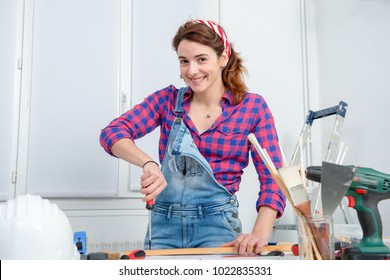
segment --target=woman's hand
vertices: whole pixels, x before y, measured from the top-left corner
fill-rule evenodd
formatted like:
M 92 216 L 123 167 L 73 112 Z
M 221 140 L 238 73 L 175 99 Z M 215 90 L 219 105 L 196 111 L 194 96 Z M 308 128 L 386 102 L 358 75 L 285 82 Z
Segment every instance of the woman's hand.
M 143 174 L 141 177 L 141 193 L 145 195 L 142 201 L 146 202 L 156 198 L 158 194 L 159 194 L 164 190 L 167 185 L 165 178 L 161 170 L 157 164 L 152 162 L 147 164 L 143 167 Z
M 251 234 L 242 234 L 235 238 L 237 239 L 227 243 L 221 245 L 224 246 L 234 246 L 234 251 L 241 255 L 246 255 L 261 254 L 261 247 L 268 245 L 268 240 L 273 228 L 273 224 L 277 215 L 277 211 L 267 206 L 263 206 L 259 208 L 257 219 Z
M 261 248 L 266 245 L 268 244 L 268 240 L 266 238 L 262 238 L 259 236 L 252 234 L 241 234 L 234 240 L 230 242 L 220 245 L 224 247 L 231 246 L 235 247 L 234 248 L 234 252 L 239 254 L 242 255 L 249 255 L 260 254 L 261 252 Z

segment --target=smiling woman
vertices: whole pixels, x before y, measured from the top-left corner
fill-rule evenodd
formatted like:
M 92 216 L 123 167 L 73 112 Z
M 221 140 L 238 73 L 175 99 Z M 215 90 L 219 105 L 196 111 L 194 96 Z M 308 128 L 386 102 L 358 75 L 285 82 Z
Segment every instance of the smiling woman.
M 234 95 L 236 104 L 240 102 L 244 96 L 247 88 L 244 82 L 243 75 L 245 74 L 246 70 L 242 63 L 242 60 L 234 50 L 232 45 L 229 41 L 227 36 L 222 27 L 211 21 L 197 20 L 189 21 L 180 27 L 172 41 L 173 48 L 175 49 L 179 56 L 180 63 L 188 64 L 188 58 L 184 57 L 181 60 L 181 54 L 180 50 L 187 49 L 182 46 L 182 48 L 179 47 L 184 43 L 189 42 L 200 45 L 209 49 L 212 53 L 206 51 L 204 55 L 212 56 L 216 56 L 221 67 L 222 73 L 222 78 L 224 86 L 228 88 Z M 201 61 L 207 58 L 202 57 L 202 52 L 197 54 L 200 61 Z M 185 76 L 183 73 L 183 67 L 181 67 L 181 74 L 184 79 Z
M 213 99 L 219 100 L 224 91 L 224 86 L 221 77 L 222 69 L 226 66 L 228 59 L 226 52 L 224 52 L 219 58 L 211 47 L 187 40 L 180 41 L 177 51 L 180 64 L 180 69 L 181 75 L 187 84 L 187 85 L 191 87 L 194 92 L 206 95 L 211 92 L 216 92 L 220 94 Z M 213 95 L 209 94 L 209 98 Z
M 154 249 L 233 246 L 235 251 L 241 255 L 259 253 L 262 247 L 267 244 L 275 219 L 283 214 L 285 205 L 285 197 L 263 163 L 261 159 L 247 139 L 250 133 L 254 134 L 263 147 L 267 149 L 277 168 L 283 164 L 276 130 L 272 114 L 263 96 L 248 92 L 243 77 L 245 70 L 241 59 L 235 51 L 222 28 L 214 22 L 203 20 L 190 20 L 181 25 L 171 42 L 178 56 L 181 75 L 188 87 L 178 89 L 172 85 L 155 92 L 121 116 L 113 120 L 101 133 L 101 144 L 108 153 L 142 168 L 141 185 L 141 192 L 144 196 L 143 200 L 155 202 L 144 246 Z M 242 227 L 238 212 L 238 202 L 235 194 L 239 189 L 243 169 L 248 165 L 250 151 L 259 177 L 259 193 L 257 205 L 258 216 L 252 232 L 247 234 L 242 233 Z M 160 127 L 159 153 L 161 168 L 156 164 L 146 164 L 153 159 L 134 144 L 135 140 L 153 131 L 156 127 Z

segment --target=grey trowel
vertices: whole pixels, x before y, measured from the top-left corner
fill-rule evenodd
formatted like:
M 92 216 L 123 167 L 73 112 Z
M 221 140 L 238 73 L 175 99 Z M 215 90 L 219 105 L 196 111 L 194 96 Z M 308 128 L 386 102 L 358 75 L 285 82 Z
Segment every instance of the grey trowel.
M 322 207 L 323 215 L 332 215 L 340 203 L 342 199 L 345 195 L 350 185 L 355 174 L 354 167 L 339 165 L 327 162 L 322 162 L 322 167 L 316 166 L 307 167 L 306 174 L 307 179 L 318 182 L 321 182 L 321 187 Z

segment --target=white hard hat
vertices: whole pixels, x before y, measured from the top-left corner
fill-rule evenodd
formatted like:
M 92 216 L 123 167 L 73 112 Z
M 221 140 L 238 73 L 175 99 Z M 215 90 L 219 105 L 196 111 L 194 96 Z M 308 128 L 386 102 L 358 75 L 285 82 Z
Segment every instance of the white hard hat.
M 58 206 L 39 196 L 27 194 L 19 196 L 15 199 L 9 200 L 0 206 L 0 259 L 9 259 L 30 260 L 34 259 L 43 260 L 73 260 L 80 259 L 80 255 L 73 241 L 73 232 L 69 220 Z

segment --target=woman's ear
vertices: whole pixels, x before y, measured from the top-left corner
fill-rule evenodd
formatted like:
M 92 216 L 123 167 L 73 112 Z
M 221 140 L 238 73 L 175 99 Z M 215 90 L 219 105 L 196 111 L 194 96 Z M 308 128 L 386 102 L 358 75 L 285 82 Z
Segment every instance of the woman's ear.
M 226 50 L 224 50 L 220 57 L 221 68 L 222 66 L 223 68 L 227 66 L 229 60 L 228 55 Z

